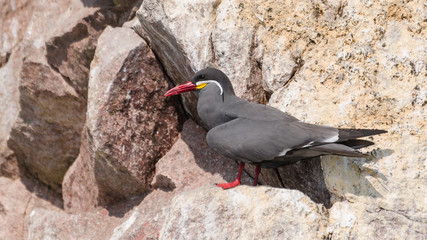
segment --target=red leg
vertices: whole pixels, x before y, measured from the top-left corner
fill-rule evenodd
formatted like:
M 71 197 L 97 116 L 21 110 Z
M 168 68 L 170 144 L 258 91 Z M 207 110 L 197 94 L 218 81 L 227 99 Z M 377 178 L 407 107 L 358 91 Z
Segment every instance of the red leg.
M 228 183 L 216 184 L 216 186 L 221 187 L 224 189 L 227 189 L 235 187 L 239 185 L 240 185 L 241 176 L 245 165 L 245 163 L 240 163 L 239 166 L 238 174 L 236 180 L 234 182 Z
M 257 186 L 258 184 L 258 177 L 261 170 L 261 168 L 260 164 L 257 164 L 255 171 L 255 175 L 254 179 L 253 186 Z

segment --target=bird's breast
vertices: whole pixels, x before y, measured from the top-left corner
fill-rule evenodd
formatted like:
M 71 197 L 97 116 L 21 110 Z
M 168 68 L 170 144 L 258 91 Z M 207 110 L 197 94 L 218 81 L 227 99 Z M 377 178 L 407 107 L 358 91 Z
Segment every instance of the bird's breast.
M 203 122 L 207 125 L 208 128 L 211 129 L 217 126 L 225 123 L 231 119 L 228 119 L 223 110 L 224 103 L 221 101 L 215 101 L 214 99 L 204 98 L 199 98 L 197 108 L 199 116 Z

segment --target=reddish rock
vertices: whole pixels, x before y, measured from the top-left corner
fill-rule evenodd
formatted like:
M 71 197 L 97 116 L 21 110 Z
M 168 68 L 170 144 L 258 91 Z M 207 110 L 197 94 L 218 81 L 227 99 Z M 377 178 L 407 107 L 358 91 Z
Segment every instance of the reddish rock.
M 19 177 L 19 170 L 18 163 L 15 156 L 13 152 L 5 146 L 0 146 L 0 176 L 9 177 L 7 178 L 16 179 Z
M 146 193 L 149 189 L 154 173 L 156 162 L 169 150 L 176 138 L 180 129 L 180 123 L 177 111 L 179 107 L 176 101 L 165 99 L 163 95 L 172 86 L 166 78 L 154 55 L 144 41 L 130 29 L 124 28 L 107 28 L 99 39 L 94 61 L 92 62 L 89 89 L 88 113 L 86 122 L 87 130 L 83 132 L 84 141 L 79 158 L 67 174 L 64 183 L 64 195 L 65 207 L 70 213 L 91 208 L 96 205 L 108 205 L 128 199 L 133 196 Z M 94 184 L 87 185 L 87 181 Z
M 233 160 L 224 157 L 209 148 L 205 139 L 207 132 L 197 125 L 193 121 L 189 120 L 184 123 L 182 131 L 177 141 L 170 150 L 156 165 L 156 175 L 152 183 L 153 191 L 145 197 L 135 210 L 134 220 L 128 215 L 134 215 L 129 212 L 124 221 L 130 225 L 128 229 L 120 234 L 117 233 L 118 239 L 158 239 L 161 228 L 169 210 L 173 197 L 180 193 L 196 189 L 202 186 L 213 185 L 216 183 L 235 180 L 238 166 Z M 251 184 L 252 180 L 245 172 L 242 177 L 243 184 Z
M 98 143 L 95 150 L 95 174 L 101 191 L 107 196 L 122 196 L 127 198 L 135 194 L 139 194 L 147 190 L 152 179 L 157 161 L 169 150 L 176 138 L 180 129 L 179 117 L 177 113 L 178 106 L 177 102 L 165 100 L 164 93 L 172 86 L 165 77 L 153 54 L 144 41 L 130 52 L 120 70 L 115 76 L 111 86 L 107 102 L 99 111 L 97 129 L 93 136 Z
M 26 223 L 32 210 L 36 208 L 43 208 L 53 210 L 59 210 L 61 206 L 61 200 L 59 194 L 54 193 L 45 186 L 32 180 L 25 178 L 12 180 L 12 179 L 4 177 L 0 177 L 0 221 L 1 225 L 0 230 L 0 239 L 26 239 L 26 234 L 28 227 Z
M 115 229 L 115 239 L 158 239 L 160 231 L 166 218 L 171 206 L 173 197 L 178 194 L 188 192 L 199 188 L 208 185 L 212 186 L 216 183 L 234 180 L 237 173 L 238 165 L 232 160 L 219 155 L 208 146 L 206 140 L 206 131 L 190 119 L 184 123 L 182 131 L 178 139 L 166 155 L 160 159 L 156 166 L 156 175 L 152 183 L 153 189 L 132 212 L 128 212 L 122 220 L 122 224 Z M 252 185 L 252 179 L 245 173 L 241 176 L 243 184 Z M 124 207 L 116 206 L 113 211 L 117 212 Z M 127 226 L 126 230 L 122 226 Z M 129 203 L 125 204 L 129 207 Z
M 20 93 L 20 101 L 21 109 L 19 117 L 12 130 L 8 144 L 10 148 L 14 151 L 18 160 L 25 170 L 35 177 L 59 192 L 61 187 L 62 179 L 66 171 L 78 154 L 78 146 L 80 142 L 80 134 L 84 120 L 85 102 L 69 84 L 57 73 L 53 71 L 47 66 L 43 64 L 34 62 L 24 62 L 21 70 Z
M 43 18 L 36 20 L 43 22 L 42 26 L 36 25 L 24 38 L 22 52 L 23 61 L 19 73 L 20 112 L 11 132 L 8 145 L 14 152 L 22 170 L 37 178 L 60 193 L 63 176 L 68 168 L 78 155 L 80 142 L 80 136 L 85 120 L 88 75 L 90 62 L 93 57 L 97 38 L 107 24 L 114 24 L 115 14 L 103 10 L 87 9 L 77 2 L 70 1 L 65 4 L 67 7 L 61 6 L 55 11 L 48 9 Z M 57 25 L 46 27 L 44 17 L 49 17 L 53 18 L 56 13 L 59 20 L 63 18 L 62 11 L 68 11 L 68 7 L 74 7 L 75 7 L 75 14 Z M 33 10 L 28 10 L 35 18 L 40 14 L 37 7 Z M 34 7 L 42 3 L 41 1 L 32 3 Z
M 65 174 L 62 186 L 62 195 L 64 203 L 64 208 L 68 213 L 84 212 L 95 208 L 98 202 L 97 200 L 99 191 L 94 172 L 94 162 L 90 158 L 90 143 L 87 137 L 87 129 L 84 129 L 82 136 L 79 156 L 77 158 Z
M 206 139 L 206 131 L 194 122 L 190 120 L 185 122 L 180 138 L 171 149 L 156 165 L 156 176 L 153 182 L 153 187 L 168 190 L 180 189 L 185 190 L 193 189 L 207 184 L 211 185 L 226 181 L 234 181 L 237 174 L 238 165 L 234 160 L 224 157 L 217 153 L 207 145 Z M 245 173 L 242 179 L 242 184 L 252 185 L 252 179 Z
M 182 131 L 171 149 L 156 163 L 156 175 L 152 184 L 152 190 L 146 195 L 135 197 L 116 205 L 108 207 L 109 215 L 105 214 L 105 210 L 97 208 L 81 208 L 78 214 L 67 214 L 50 211 L 36 210 L 29 227 L 31 234 L 37 238 L 49 237 L 53 233 L 62 236 L 69 233 L 72 239 L 88 238 L 95 239 L 158 239 L 160 231 L 169 211 L 172 200 L 177 194 L 197 189 L 202 186 L 212 185 L 217 182 L 231 181 L 235 178 L 237 170 L 237 164 L 232 160 L 221 156 L 208 147 L 205 139 L 206 131 L 190 120 L 184 123 Z M 64 197 L 68 192 L 65 183 L 70 183 L 74 188 L 71 192 L 71 202 L 65 200 L 64 204 L 67 211 L 77 213 L 76 209 L 83 205 L 72 205 L 71 210 L 67 204 L 89 203 L 94 204 L 96 199 L 89 199 L 90 191 L 97 188 L 94 175 L 87 169 L 94 168 L 80 157 L 79 157 L 67 173 L 64 182 Z M 86 141 L 84 137 L 80 155 L 88 154 L 86 146 L 90 146 L 94 142 Z M 252 180 L 245 172 L 242 177 L 243 184 L 251 184 Z M 91 229 L 89 235 L 85 235 L 83 229 Z M 101 226 L 96 224 L 98 222 L 106 222 Z M 52 231 L 45 231 L 48 227 Z M 82 214 L 83 210 L 88 214 Z

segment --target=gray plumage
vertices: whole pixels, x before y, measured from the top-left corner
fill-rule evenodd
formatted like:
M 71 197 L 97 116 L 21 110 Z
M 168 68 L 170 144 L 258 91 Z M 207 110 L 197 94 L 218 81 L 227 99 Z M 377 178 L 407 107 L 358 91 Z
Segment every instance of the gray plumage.
M 200 117 L 208 128 L 207 141 L 210 147 L 225 156 L 245 163 L 258 163 L 267 168 L 293 163 L 297 161 L 329 154 L 358 157 L 367 156 L 355 150 L 373 144 L 369 141 L 356 139 L 358 138 L 387 132 L 382 130 L 368 129 L 342 129 L 305 123 L 290 115 L 269 106 L 248 102 L 236 96 L 229 80 L 225 74 L 216 69 L 209 68 L 204 70 L 197 72 L 191 81 L 195 84 L 199 81 L 213 80 L 219 83 L 223 91 L 222 96 L 220 87 L 216 84 L 211 82 L 198 91 L 199 97 L 197 109 Z

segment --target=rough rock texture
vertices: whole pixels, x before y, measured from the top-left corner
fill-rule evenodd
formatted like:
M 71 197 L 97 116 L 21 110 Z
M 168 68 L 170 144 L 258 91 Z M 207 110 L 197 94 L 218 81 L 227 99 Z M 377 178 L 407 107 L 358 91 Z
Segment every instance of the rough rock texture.
M 127 213 L 122 224 L 116 227 L 115 233 L 113 239 L 158 239 L 161 228 L 169 211 L 172 199 L 175 195 L 200 188 L 207 185 L 213 186 L 213 183 L 234 180 L 238 166 L 231 160 L 221 156 L 208 147 L 205 138 L 206 134 L 204 130 L 192 121 L 188 121 L 183 124 L 183 129 L 178 139 L 167 154 L 156 164 L 156 175 L 152 183 L 153 189 L 132 212 Z M 112 214 L 121 215 L 123 210 L 120 206 L 116 206 L 109 210 Z M 252 179 L 245 173 L 242 177 L 242 181 L 247 184 L 251 183 Z
M 422 0 L 404 1 L 292 1 L 144 0 L 138 12 L 138 24 L 132 27 L 148 42 L 148 46 L 127 28 L 103 28 L 108 25 L 120 25 L 133 16 L 141 1 L 64 0 L 59 2 L 15 0 L 0 2 L 0 102 L 9 103 L 0 105 L 0 174 L 14 179 L 0 177 L 0 239 L 236 239 L 241 238 L 308 239 L 427 239 L 426 180 L 427 147 L 426 126 L 426 5 Z M 370 159 L 329 157 L 262 172 L 261 181 L 264 185 L 299 189 L 299 191 L 263 186 L 257 187 L 243 186 L 224 191 L 211 185 L 216 182 L 231 181 L 235 176 L 238 164 L 213 152 L 205 143 L 205 130 L 188 120 L 181 129 L 175 103 L 178 97 L 165 99 L 161 96 L 172 85 L 166 82 L 183 83 L 196 71 L 211 64 L 215 65 L 230 76 L 238 95 L 253 101 L 270 104 L 307 122 L 344 127 L 377 128 L 388 130 L 388 134 L 369 138 L 377 144 L 368 149 L 374 157 Z M 64 204 L 45 186 L 18 175 L 18 160 L 21 173 L 26 170 L 59 191 L 66 166 L 73 162 L 62 183 Z M 183 106 L 197 122 L 195 94 L 183 97 Z M 243 184 L 250 185 L 253 179 L 244 174 Z M 247 171 L 251 175 L 254 169 L 248 166 Z M 135 21 L 124 24 L 129 28 Z M 6 146 L 7 139 L 13 151 Z
M 94 59 L 91 65 L 91 72 L 89 84 L 89 98 L 86 126 L 82 134 L 85 141 L 77 161 L 67 174 L 64 183 L 64 189 L 68 189 L 64 195 L 65 205 L 69 212 L 72 208 L 85 209 L 97 204 L 105 205 L 127 199 L 135 195 L 140 195 L 149 190 L 149 185 L 153 177 L 155 164 L 166 152 L 172 145 L 180 129 L 180 122 L 177 112 L 179 108 L 176 101 L 163 101 L 163 93 L 171 86 L 165 77 L 153 54 L 144 41 L 129 28 L 107 28 L 100 37 Z M 82 193 L 81 188 L 89 190 Z M 93 184 L 87 185 L 88 180 Z
M 185 122 L 181 136 L 166 155 L 156 164 L 156 175 L 152 183 L 153 187 L 168 190 L 181 189 L 186 190 L 193 189 L 198 186 L 209 185 L 226 181 L 232 181 L 236 178 L 238 166 L 233 160 L 223 157 L 207 146 L 206 137 L 206 132 L 200 127 L 196 125 L 193 121 L 190 120 Z M 247 174 L 242 174 L 242 184 L 252 184 L 252 180 Z
M 426 159 L 427 151 L 425 106 L 427 102 L 426 31 L 426 14 L 424 1 L 397 2 L 367 1 L 361 3 L 342 1 L 213 1 L 208 0 L 190 1 L 171 1 L 145 0 L 138 13 L 140 22 L 153 43 L 157 34 L 165 33 L 174 37 L 174 51 L 183 55 L 192 69 L 198 70 L 213 62 L 229 76 L 235 87 L 237 95 L 247 99 L 262 102 L 271 95 L 269 104 L 289 113 L 306 122 L 329 125 L 339 127 L 376 128 L 388 130 L 388 134 L 369 138 L 376 142 L 375 150 L 371 147 L 373 159 L 361 159 L 337 157 L 326 157 L 309 165 L 303 163 L 269 172 L 263 171 L 262 182 L 275 186 L 282 186 L 300 189 L 314 200 L 334 209 L 335 216 L 345 216 L 345 209 L 331 204 L 349 203 L 349 209 L 365 209 L 354 213 L 354 224 L 349 225 L 348 230 L 332 228 L 331 236 L 372 236 L 370 230 L 365 233 L 365 226 L 371 224 L 368 229 L 393 229 L 396 225 L 386 223 L 400 215 L 407 220 L 396 220 L 404 230 L 395 235 L 413 238 L 426 235 L 427 224 L 425 204 L 426 186 Z M 160 58 L 164 65 L 172 65 L 166 58 Z M 162 56 L 162 49 L 158 48 L 156 54 Z M 369 224 L 366 219 L 373 220 Z
M 79 239 L 83 238 L 98 239 L 158 239 L 164 220 L 168 214 L 173 197 L 178 194 L 197 189 L 203 186 L 212 185 L 216 182 L 232 181 L 235 177 L 238 166 L 232 160 L 222 157 L 207 146 L 205 138 L 206 132 L 192 121 L 186 121 L 178 139 L 167 154 L 160 159 L 156 165 L 156 175 L 152 183 L 153 189 L 146 195 L 135 197 L 119 204 L 108 207 L 108 215 L 105 209 L 95 208 L 96 202 L 94 198 L 92 208 L 79 209 L 79 202 L 87 203 L 87 200 L 81 200 L 91 194 L 92 188 L 84 188 L 95 184 L 93 175 L 85 179 L 75 178 L 80 183 L 73 183 L 71 187 L 78 187 L 66 192 L 67 187 L 64 186 L 64 202 L 66 210 L 76 214 L 66 214 L 56 211 L 48 211 L 41 209 L 34 210 L 29 221 L 29 234 L 36 239 L 46 237 L 63 236 L 67 239 Z M 253 180 L 245 173 L 241 180 L 246 184 L 250 184 Z M 78 159 L 71 168 L 75 167 L 83 162 Z M 86 151 L 82 144 L 81 154 L 84 155 Z M 66 199 L 65 194 L 72 193 L 71 198 Z M 89 168 L 85 169 L 79 168 L 83 171 L 87 172 Z M 78 177 L 86 177 L 85 173 Z M 70 209 L 66 204 L 72 204 Z
M 152 46 L 166 70 L 173 68 L 184 69 L 189 66 L 176 66 L 176 64 L 190 64 L 191 68 L 199 70 L 213 63 L 228 75 L 238 96 L 256 102 L 267 103 L 273 91 L 277 89 L 270 86 L 268 80 L 275 79 L 285 85 L 296 72 L 302 63 L 301 59 L 292 52 L 285 52 L 288 47 L 282 38 L 278 37 L 277 43 L 268 37 L 271 32 L 255 12 L 254 3 L 242 1 L 212 1 L 208 0 L 192 1 L 167 1 L 154 0 L 144 1 L 137 14 L 144 30 L 149 37 Z M 259 176 L 262 183 L 277 187 L 285 187 L 304 191 L 317 202 L 330 206 L 330 195 L 323 180 L 317 180 L 322 176 L 320 161 L 317 161 L 294 165 L 278 170 L 266 170 Z M 189 95 L 183 95 L 183 104 L 197 122 L 196 103 Z M 175 71 L 171 69 L 168 73 L 173 81 L 178 84 L 188 81 L 188 77 L 182 81 L 182 74 L 178 76 L 170 73 Z M 250 167 L 252 175 L 254 167 Z M 188 60 L 181 60 L 186 56 Z M 169 54 L 173 52 L 176 56 Z
M 259 38 L 256 34 L 258 26 L 236 17 L 242 9 L 237 1 L 213 1 L 209 0 L 187 1 L 167 1 L 153 0 L 144 2 L 137 14 L 144 29 L 150 38 L 152 43 L 160 46 L 153 49 L 160 57 L 169 51 L 164 48 L 169 47 L 179 57 L 180 61 L 175 61 L 175 58 L 159 57 L 165 67 L 173 67 L 178 63 L 182 64 L 186 63 L 191 65 L 178 68 L 186 70 L 190 67 L 196 71 L 206 67 L 210 62 L 215 62 L 217 66 L 229 75 L 238 94 L 246 99 L 263 102 L 267 101 L 266 95 L 263 89 L 261 79 L 261 71 L 258 60 L 262 51 L 258 47 Z M 188 77 L 183 80 L 176 78 L 171 73 L 171 78 L 175 81 L 187 81 Z M 164 36 L 168 36 L 166 42 L 160 39 Z M 186 73 L 181 75 L 186 77 Z
M 320 239 L 324 238 L 323 232 L 327 225 L 326 211 L 323 207 L 312 202 L 307 196 L 296 190 L 278 189 L 263 186 L 254 188 L 246 186 L 242 186 L 226 191 L 212 186 L 202 188 L 176 196 L 173 200 L 172 205 L 167 218 L 160 233 L 160 239 L 208 239 L 212 238 L 219 239 Z
M 40 18 L 40 12 L 36 11 L 31 15 L 33 24 L 46 22 L 53 18 L 58 18 L 59 24 L 54 27 L 44 25 L 36 27 L 30 24 L 31 32 L 23 41 L 21 54 L 24 56 L 19 73 L 20 114 L 11 131 L 8 145 L 14 152 L 22 168 L 32 175 L 59 192 L 64 174 L 78 154 L 80 142 L 80 136 L 85 117 L 87 97 L 87 82 L 89 70 L 89 65 L 93 57 L 97 37 L 107 24 L 114 24 L 115 15 L 106 11 L 84 8 L 76 2 L 71 1 L 64 5 L 60 4 L 49 7 L 58 7 L 59 11 L 46 10 L 46 14 Z M 69 7 L 75 7 L 79 10 L 68 19 L 63 13 Z M 43 1 L 33 3 L 35 8 L 42 6 Z
M 102 213 L 93 213 L 77 214 L 73 215 L 58 211 L 43 209 L 45 208 L 38 208 L 31 211 L 29 219 L 27 220 L 28 224 L 28 235 L 27 239 L 62 239 L 66 240 L 79 239 L 108 239 L 112 234 L 114 227 L 117 223 L 117 219 L 109 218 L 105 211 L 102 215 Z
M 59 210 L 62 204 L 60 197 L 56 194 L 54 194 L 45 186 L 32 180 L 25 178 L 15 180 L 4 177 L 0 177 L 0 221 L 1 225 L 0 232 L 0 239 L 25 239 L 28 228 L 27 221 L 32 210 L 36 208 L 41 208 L 53 210 Z

